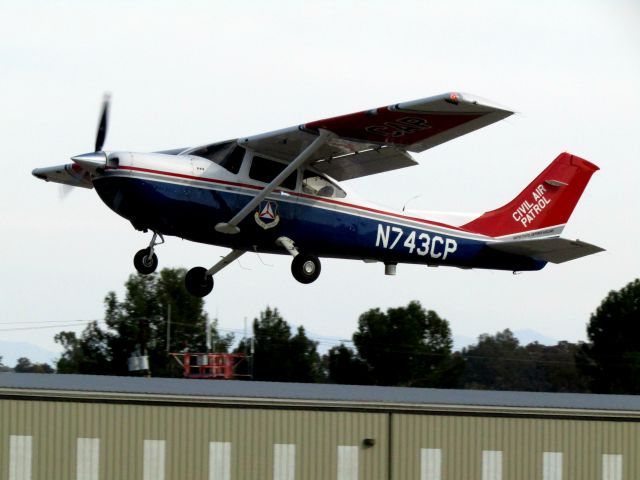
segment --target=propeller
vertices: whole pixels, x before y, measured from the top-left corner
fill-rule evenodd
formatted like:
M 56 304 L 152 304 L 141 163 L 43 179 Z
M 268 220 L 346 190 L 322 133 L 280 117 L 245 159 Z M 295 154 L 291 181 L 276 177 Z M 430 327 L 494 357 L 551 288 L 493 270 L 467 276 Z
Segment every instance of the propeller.
M 110 104 L 110 93 L 104 93 L 99 123 L 96 135 L 95 146 L 95 150 L 94 152 L 78 155 L 71 158 L 74 162 L 91 173 L 95 172 L 98 168 L 102 168 L 106 165 L 107 155 L 102 149 L 105 141 L 108 127 L 108 120 Z
M 100 116 L 100 120 L 97 131 L 96 135 L 95 148 L 95 152 L 102 151 L 106 136 L 108 125 L 108 121 L 110 102 L 110 95 L 108 92 L 103 95 L 102 111 Z

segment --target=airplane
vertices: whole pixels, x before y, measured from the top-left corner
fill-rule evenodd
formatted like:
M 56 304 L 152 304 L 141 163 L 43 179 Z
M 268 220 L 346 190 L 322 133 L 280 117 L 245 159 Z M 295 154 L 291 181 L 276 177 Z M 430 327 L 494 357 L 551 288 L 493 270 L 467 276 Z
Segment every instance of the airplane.
M 322 257 L 381 262 L 387 275 L 395 275 L 398 263 L 504 270 L 516 272 L 541 270 L 548 262 L 560 263 L 603 251 L 599 246 L 559 237 L 597 166 L 587 160 L 563 152 L 513 199 L 500 208 L 477 215 L 429 214 L 384 208 L 361 199 L 341 182 L 360 177 L 418 165 L 410 153 L 421 152 L 504 119 L 514 112 L 467 94 L 453 92 L 297 125 L 276 131 L 199 146 L 147 153 L 103 150 L 107 131 L 110 97 L 104 96 L 94 151 L 72 157 L 72 164 L 33 169 L 32 174 L 40 179 L 75 187 L 94 188 L 104 203 L 140 231 L 153 233 L 148 246 L 135 253 L 134 265 L 139 274 L 152 274 L 158 266 L 156 247 L 164 242 L 164 236 L 174 236 L 201 243 L 227 247 L 232 250 L 211 268 L 193 267 L 185 275 L 185 288 L 195 297 L 204 297 L 213 290 L 213 276 L 247 252 L 291 255 L 291 272 L 297 281 L 307 285 L 319 278 Z

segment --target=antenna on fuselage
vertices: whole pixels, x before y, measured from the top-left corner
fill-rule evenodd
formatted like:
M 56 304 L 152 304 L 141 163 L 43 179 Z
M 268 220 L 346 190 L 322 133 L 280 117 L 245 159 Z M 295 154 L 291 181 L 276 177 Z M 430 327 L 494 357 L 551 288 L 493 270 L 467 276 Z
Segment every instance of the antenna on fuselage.
M 421 194 L 414 196 L 408 199 L 404 204 L 402 208 L 403 213 L 404 212 L 408 203 L 422 196 Z

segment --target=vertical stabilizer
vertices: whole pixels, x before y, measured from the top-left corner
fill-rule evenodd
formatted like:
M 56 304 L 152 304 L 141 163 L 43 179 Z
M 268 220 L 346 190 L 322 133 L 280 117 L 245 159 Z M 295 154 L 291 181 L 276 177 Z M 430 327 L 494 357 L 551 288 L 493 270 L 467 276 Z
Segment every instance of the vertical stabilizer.
M 600 168 L 586 160 L 568 153 L 562 153 L 532 182 L 513 200 L 500 208 L 485 213 L 461 227 L 470 231 L 494 237 L 500 237 L 532 232 L 544 233 L 539 230 L 550 229 L 549 234 L 559 235 L 567 222 L 593 173 Z

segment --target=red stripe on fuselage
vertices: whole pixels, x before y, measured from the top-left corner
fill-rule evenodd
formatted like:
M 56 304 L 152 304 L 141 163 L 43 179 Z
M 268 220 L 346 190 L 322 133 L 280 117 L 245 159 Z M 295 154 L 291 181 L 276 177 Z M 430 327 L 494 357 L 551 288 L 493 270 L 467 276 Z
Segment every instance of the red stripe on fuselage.
M 449 225 L 416 217 L 412 217 L 360 205 L 345 202 L 324 197 L 320 197 L 302 193 L 280 190 L 276 189 L 275 192 L 283 192 L 292 196 L 310 199 L 321 202 L 343 206 L 359 210 L 390 216 L 400 219 L 414 221 L 425 224 L 449 229 L 466 233 L 470 233 L 466 230 Z M 263 190 L 263 187 L 242 183 L 210 178 L 157 170 L 137 167 L 125 166 L 109 167 L 106 170 L 128 170 L 193 180 L 251 189 L 258 191 Z

